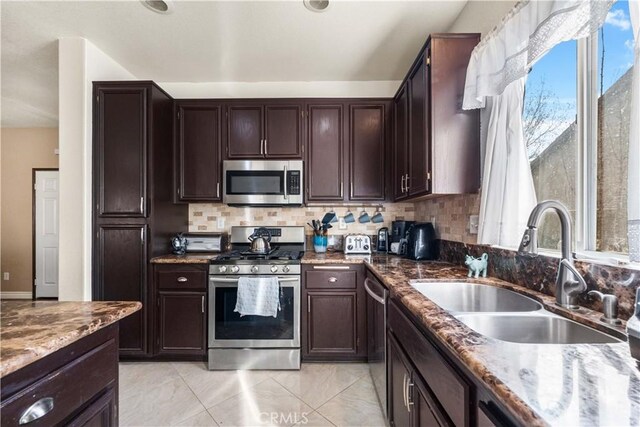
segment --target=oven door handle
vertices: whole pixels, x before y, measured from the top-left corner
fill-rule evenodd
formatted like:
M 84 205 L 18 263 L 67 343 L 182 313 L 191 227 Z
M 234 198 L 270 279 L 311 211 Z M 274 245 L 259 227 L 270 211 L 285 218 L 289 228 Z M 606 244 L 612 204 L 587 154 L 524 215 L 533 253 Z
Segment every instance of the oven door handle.
M 224 278 L 210 277 L 209 281 L 212 282 L 232 283 L 236 283 L 240 280 L 237 278 Z M 300 279 L 297 277 L 290 277 L 292 278 L 286 277 L 288 278 L 278 278 L 279 282 L 290 282 L 297 281 Z
M 387 304 L 386 303 L 385 298 L 375 294 L 368 285 L 371 281 L 369 278 L 366 278 L 364 282 L 364 287 L 366 291 L 374 300 L 383 305 Z

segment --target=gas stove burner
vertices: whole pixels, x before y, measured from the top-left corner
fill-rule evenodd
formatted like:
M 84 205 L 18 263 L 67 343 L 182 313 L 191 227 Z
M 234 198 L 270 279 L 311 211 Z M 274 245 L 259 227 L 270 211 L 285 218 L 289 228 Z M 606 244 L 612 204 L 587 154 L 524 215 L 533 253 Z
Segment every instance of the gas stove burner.
M 267 254 L 258 254 L 248 251 L 240 252 L 242 251 L 234 251 L 220 255 L 216 259 L 216 261 L 227 261 L 250 260 L 298 260 L 303 257 L 304 252 L 300 251 L 296 251 L 280 250 L 279 248 L 275 248 Z

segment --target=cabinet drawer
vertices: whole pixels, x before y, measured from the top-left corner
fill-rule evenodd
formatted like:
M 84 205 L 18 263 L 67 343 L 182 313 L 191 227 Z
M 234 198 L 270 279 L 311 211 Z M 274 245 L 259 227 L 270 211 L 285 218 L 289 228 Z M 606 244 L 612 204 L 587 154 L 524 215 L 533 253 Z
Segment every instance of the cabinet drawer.
M 206 290 L 208 274 L 206 270 L 188 269 L 160 269 L 156 271 L 156 282 L 159 289 L 168 289 L 177 290 L 181 289 L 188 290 Z
M 118 372 L 117 359 L 117 349 L 115 340 L 110 340 L 51 373 L 1 404 L 1 424 L 6 426 L 13 425 L 18 425 L 20 419 L 31 406 L 39 402 L 39 406 L 43 408 L 50 408 L 46 414 L 28 424 L 30 426 L 49 425 L 56 425 L 62 422 L 70 414 L 75 412 L 105 389 L 111 384 L 116 384 Z
M 455 425 L 460 427 L 469 425 L 470 419 L 470 386 L 443 357 L 439 352 L 400 310 L 393 302 L 388 308 L 388 325 L 427 384 Z
M 305 278 L 305 287 L 308 289 L 356 289 L 357 285 L 357 272 L 348 266 L 340 267 L 321 266 L 321 269 L 314 265 L 314 269 L 306 271 Z

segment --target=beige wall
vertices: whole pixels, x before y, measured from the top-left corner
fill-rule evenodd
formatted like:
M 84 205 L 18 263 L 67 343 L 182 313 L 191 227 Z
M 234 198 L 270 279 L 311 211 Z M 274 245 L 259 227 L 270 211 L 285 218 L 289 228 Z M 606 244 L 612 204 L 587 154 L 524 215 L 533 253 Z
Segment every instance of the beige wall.
M 2 238 L 1 247 L 1 271 L 10 273 L 10 281 L 0 280 L 0 288 L 2 292 L 31 292 L 33 280 L 32 275 L 32 168 L 58 168 L 58 156 L 53 152 L 58 146 L 58 128 L 2 128 L 0 146 L 1 154 L 1 232 Z

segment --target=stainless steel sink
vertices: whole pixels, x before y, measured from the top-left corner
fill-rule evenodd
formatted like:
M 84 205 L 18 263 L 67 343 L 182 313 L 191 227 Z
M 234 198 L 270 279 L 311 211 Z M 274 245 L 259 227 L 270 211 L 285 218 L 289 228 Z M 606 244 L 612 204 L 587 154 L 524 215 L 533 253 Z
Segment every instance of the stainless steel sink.
M 486 285 L 461 282 L 412 282 L 411 286 L 445 310 L 452 312 L 528 312 L 542 309 L 542 305 L 535 300 L 507 289 Z
M 459 314 L 456 318 L 480 334 L 499 340 L 517 343 L 546 344 L 594 344 L 619 343 L 621 340 L 567 319 L 550 314 L 544 315 L 502 315 L 480 314 Z

